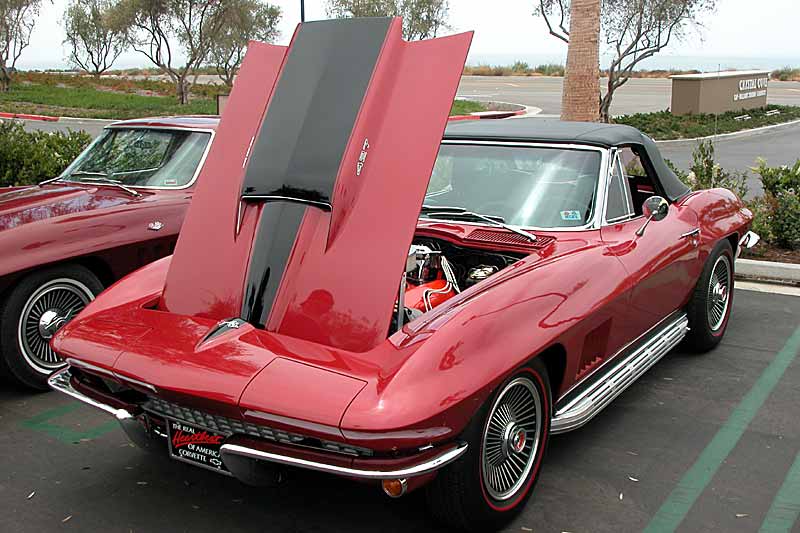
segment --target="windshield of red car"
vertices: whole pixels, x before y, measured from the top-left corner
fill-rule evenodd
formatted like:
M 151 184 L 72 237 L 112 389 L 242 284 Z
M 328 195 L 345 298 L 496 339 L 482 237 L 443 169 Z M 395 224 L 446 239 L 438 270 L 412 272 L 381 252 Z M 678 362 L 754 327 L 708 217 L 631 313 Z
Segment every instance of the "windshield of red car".
M 554 229 L 585 226 L 593 219 L 595 199 L 602 158 L 601 151 L 594 149 L 578 149 L 563 147 L 513 146 L 445 143 L 441 145 L 424 204 L 433 210 L 437 206 L 459 207 L 480 214 L 501 217 L 504 222 L 515 226 Z
M 105 131 L 61 176 L 65 180 L 96 183 L 104 181 L 113 181 L 132 187 L 180 188 L 189 185 L 195 176 L 211 137 L 210 132 L 158 129 L 111 128 Z

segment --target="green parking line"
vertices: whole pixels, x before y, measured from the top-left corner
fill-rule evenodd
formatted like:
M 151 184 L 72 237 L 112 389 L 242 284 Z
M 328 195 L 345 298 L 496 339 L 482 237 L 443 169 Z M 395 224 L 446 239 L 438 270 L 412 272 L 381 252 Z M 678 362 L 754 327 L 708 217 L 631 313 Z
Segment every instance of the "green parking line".
M 789 532 L 800 515 L 800 453 L 798 453 L 793 464 L 788 473 L 780 489 L 772 503 L 767 515 L 760 528 L 760 533 L 770 533 Z
M 700 455 L 653 517 L 644 532 L 649 533 L 673 532 L 683 520 L 699 496 L 711 480 L 722 463 L 736 445 L 744 432 L 796 356 L 800 345 L 800 328 L 797 328 L 758 379 Z
M 80 408 L 82 404 L 76 403 L 71 403 L 45 411 L 20 423 L 22 427 L 47 434 L 65 443 L 69 444 L 81 441 L 87 439 L 93 439 L 115 430 L 119 427 L 116 420 L 111 420 L 94 427 L 89 428 L 83 431 L 79 431 L 53 423 L 53 421 Z

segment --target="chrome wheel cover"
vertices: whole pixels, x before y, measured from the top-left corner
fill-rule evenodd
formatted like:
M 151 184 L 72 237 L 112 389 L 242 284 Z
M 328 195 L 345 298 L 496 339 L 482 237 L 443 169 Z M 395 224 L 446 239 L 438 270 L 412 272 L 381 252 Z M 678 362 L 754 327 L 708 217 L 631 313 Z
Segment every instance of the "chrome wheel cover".
M 707 311 L 708 325 L 712 332 L 717 332 L 722 326 L 725 320 L 731 298 L 732 284 L 732 275 L 730 261 L 726 255 L 721 255 L 717 259 L 713 266 L 707 291 Z
M 518 377 L 504 387 L 493 404 L 483 431 L 481 453 L 481 471 L 484 485 L 487 492 L 494 500 L 503 501 L 514 497 L 524 485 L 536 460 L 540 443 L 539 431 L 542 420 L 542 405 L 538 390 L 532 381 L 526 377 Z
M 49 347 L 49 341 L 56 332 L 94 299 L 94 294 L 87 286 L 74 279 L 60 278 L 48 282 L 39 287 L 28 299 L 23 307 L 18 324 L 18 343 L 20 351 L 30 367 L 43 374 L 48 374 L 64 365 L 64 361 Z

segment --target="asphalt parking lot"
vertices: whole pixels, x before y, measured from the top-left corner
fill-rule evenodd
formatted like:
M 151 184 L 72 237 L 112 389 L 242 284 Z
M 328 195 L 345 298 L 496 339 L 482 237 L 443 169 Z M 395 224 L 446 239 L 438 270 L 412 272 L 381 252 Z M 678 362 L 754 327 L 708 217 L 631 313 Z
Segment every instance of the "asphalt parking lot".
M 700 356 L 674 351 L 588 425 L 580 430 L 552 438 L 539 485 L 525 510 L 507 531 L 563 532 L 606 531 L 725 531 L 800 532 L 800 357 L 800 298 L 739 290 L 736 295 L 732 319 L 724 342 L 713 352 Z M 115 424 L 104 415 L 54 393 L 32 394 L 0 381 L 0 532 L 69 531 L 384 531 L 436 531 L 425 510 L 423 497 L 416 493 L 395 501 L 385 498 L 378 489 L 311 473 L 299 472 L 277 489 L 251 488 L 230 479 L 133 448 Z

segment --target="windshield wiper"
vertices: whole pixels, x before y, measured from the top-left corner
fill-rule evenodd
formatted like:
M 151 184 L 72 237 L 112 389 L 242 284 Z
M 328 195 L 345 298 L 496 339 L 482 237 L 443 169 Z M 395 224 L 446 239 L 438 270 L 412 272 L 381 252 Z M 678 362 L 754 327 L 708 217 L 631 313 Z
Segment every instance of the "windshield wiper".
M 70 174 L 70 176 L 88 176 L 107 177 L 108 175 L 102 172 L 88 171 L 75 171 Z M 42 187 L 41 186 L 61 180 L 62 180 L 66 177 L 62 175 L 57 177 L 46 180 L 39 183 L 38 182 L 38 186 Z
M 116 180 L 106 177 L 84 177 L 80 180 L 83 181 L 93 183 L 97 183 L 105 185 L 115 186 L 127 192 L 133 196 L 138 197 L 142 195 L 139 192 L 122 184 L 119 180 Z M 105 176 L 100 173 L 90 173 L 80 173 L 80 175 L 91 174 L 98 174 L 101 176 Z M 77 173 L 73 173 L 72 175 L 79 174 Z
M 63 179 L 63 176 L 59 176 L 57 177 L 48 179 L 38 183 L 39 188 L 40 187 Z
M 528 232 L 510 225 L 506 224 L 502 217 L 493 215 L 486 215 L 466 210 L 465 208 L 450 206 L 441 206 L 423 205 L 421 211 L 426 217 L 439 219 L 468 218 L 480 220 L 487 222 L 495 226 L 504 228 L 512 232 L 525 237 L 532 242 L 536 241 L 536 236 Z
M 104 172 L 96 171 L 76 171 L 69 174 L 72 176 L 94 176 L 98 177 L 107 178 L 108 174 Z

